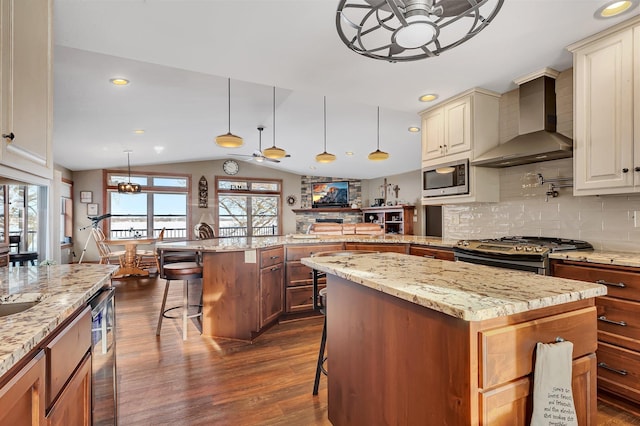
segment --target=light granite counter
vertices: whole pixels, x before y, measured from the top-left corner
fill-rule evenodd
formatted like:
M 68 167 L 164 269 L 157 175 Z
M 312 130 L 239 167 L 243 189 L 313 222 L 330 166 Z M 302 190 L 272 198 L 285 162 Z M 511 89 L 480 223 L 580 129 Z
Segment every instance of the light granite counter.
M 447 240 L 437 237 L 432 237 L 405 235 L 381 235 L 377 236 L 363 235 L 325 235 L 295 234 L 284 236 L 256 237 L 230 237 L 187 241 L 158 243 L 156 247 L 169 250 L 195 250 L 208 252 L 225 251 L 238 251 L 258 249 L 281 245 L 287 245 L 343 242 L 387 244 L 413 244 L 444 248 L 453 248 L 458 240 Z
M 640 267 L 640 253 L 607 251 L 599 250 L 593 251 L 575 251 L 551 253 L 549 257 L 552 259 L 558 259 L 575 261 L 608 265 L 626 266 L 635 267 Z
M 112 273 L 117 269 L 114 265 L 75 264 L 71 265 L 29 266 L 0 268 L 0 303 L 25 302 L 40 300 L 38 304 L 25 311 L 0 318 L 0 376 L 7 372 L 11 367 L 35 347 L 62 322 L 79 308 L 87 303 L 88 299 L 100 289 L 109 283 Z
M 525 272 L 459 262 L 445 261 L 395 253 L 380 253 L 354 256 L 334 256 L 302 258 L 302 263 L 313 268 L 345 279 L 466 321 L 480 321 L 604 295 L 607 291 L 605 286 L 596 284 L 533 274 Z

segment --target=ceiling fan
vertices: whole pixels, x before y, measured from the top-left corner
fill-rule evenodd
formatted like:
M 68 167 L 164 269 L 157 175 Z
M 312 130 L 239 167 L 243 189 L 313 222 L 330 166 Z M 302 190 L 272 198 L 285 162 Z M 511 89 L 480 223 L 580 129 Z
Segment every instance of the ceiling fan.
M 269 162 L 279 163 L 280 160 L 267 157 L 263 155 L 261 145 L 261 139 L 262 131 L 264 130 L 264 126 L 258 126 L 257 128 L 259 132 L 259 150 L 255 151 L 251 155 L 239 154 L 230 154 L 232 155 L 244 157 L 248 157 L 247 161 L 255 160 L 256 162 L 271 161 Z M 291 157 L 288 153 L 285 157 Z

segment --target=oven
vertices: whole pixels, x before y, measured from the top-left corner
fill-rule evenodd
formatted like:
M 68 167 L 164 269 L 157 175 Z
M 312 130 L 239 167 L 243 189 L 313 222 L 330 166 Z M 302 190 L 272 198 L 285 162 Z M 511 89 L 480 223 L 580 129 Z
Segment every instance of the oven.
M 584 241 L 547 237 L 519 237 L 514 236 L 497 239 L 460 240 L 453 249 L 455 260 L 478 264 L 530 272 L 541 275 L 551 275 L 550 268 L 549 253 L 554 252 L 576 250 L 593 250 L 592 245 Z
M 105 288 L 100 291 L 88 302 L 92 310 L 92 425 L 117 426 L 117 387 L 116 364 L 116 325 L 114 288 Z

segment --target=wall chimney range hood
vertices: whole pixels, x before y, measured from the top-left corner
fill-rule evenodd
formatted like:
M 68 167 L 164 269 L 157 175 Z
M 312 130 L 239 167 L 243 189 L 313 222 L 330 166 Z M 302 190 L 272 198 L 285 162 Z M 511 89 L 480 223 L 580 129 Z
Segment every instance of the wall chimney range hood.
M 556 120 L 555 78 L 558 72 L 547 68 L 542 73 L 537 73 L 537 77 L 531 80 L 523 79 L 515 82 L 520 85 L 519 92 L 519 108 L 520 112 L 518 136 L 476 157 L 470 164 L 476 166 L 500 168 L 570 157 L 572 156 L 573 140 L 556 132 Z

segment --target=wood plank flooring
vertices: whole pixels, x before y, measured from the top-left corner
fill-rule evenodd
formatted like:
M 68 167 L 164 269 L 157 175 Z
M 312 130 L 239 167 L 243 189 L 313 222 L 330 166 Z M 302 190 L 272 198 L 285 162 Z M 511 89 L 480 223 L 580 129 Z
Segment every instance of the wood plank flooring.
M 165 280 L 151 278 L 113 281 L 116 288 L 118 388 L 119 400 L 119 424 L 124 426 L 137 425 L 313 425 L 330 425 L 327 416 L 326 378 L 322 376 L 319 395 L 315 397 L 311 395 L 318 347 L 322 328 L 321 318 L 276 325 L 251 343 L 222 339 L 205 338 L 199 334 L 196 321 L 190 323 L 187 342 L 182 340 L 181 320 L 164 319 L 160 337 L 155 333 Z M 640 425 L 640 418 L 632 416 L 601 403 L 599 407 L 598 426 Z M 172 282 L 167 307 L 181 304 L 182 282 Z M 195 303 L 197 291 L 192 291 Z

